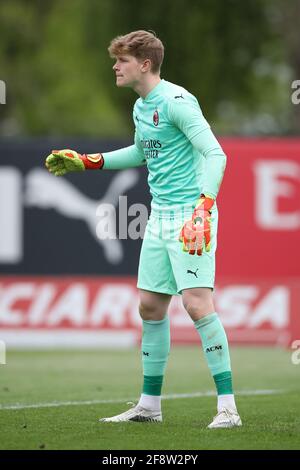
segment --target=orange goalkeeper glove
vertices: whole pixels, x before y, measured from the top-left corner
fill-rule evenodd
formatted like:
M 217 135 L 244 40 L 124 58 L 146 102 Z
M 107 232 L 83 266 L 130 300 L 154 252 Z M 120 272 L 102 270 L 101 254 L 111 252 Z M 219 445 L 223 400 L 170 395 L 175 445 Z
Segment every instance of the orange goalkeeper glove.
M 213 198 L 207 195 L 201 194 L 200 199 L 198 200 L 191 219 L 184 224 L 180 232 L 179 241 L 183 243 L 183 251 L 185 251 L 192 255 L 196 254 L 201 256 L 204 247 L 206 252 L 210 251 L 211 235 L 211 210 L 215 202 Z
M 96 154 L 80 154 L 73 150 L 65 149 L 63 150 L 52 150 L 52 152 L 46 159 L 45 165 L 49 171 L 56 176 L 61 176 L 69 172 L 78 171 L 83 171 L 87 169 L 102 169 L 104 162 L 104 158 L 100 153 Z

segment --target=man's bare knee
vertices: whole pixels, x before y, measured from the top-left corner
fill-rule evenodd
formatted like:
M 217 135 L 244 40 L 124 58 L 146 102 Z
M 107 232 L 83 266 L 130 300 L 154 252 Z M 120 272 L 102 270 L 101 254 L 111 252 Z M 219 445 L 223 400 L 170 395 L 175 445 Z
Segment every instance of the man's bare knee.
M 183 304 L 185 309 L 191 317 L 193 321 L 196 321 L 208 314 L 214 312 L 214 306 L 213 301 L 212 294 L 210 289 L 202 288 L 193 289 L 187 290 L 183 292 Z
M 148 321 L 152 320 L 154 321 L 158 321 L 163 319 L 165 315 L 166 312 L 162 313 L 159 309 L 152 305 L 149 305 L 144 303 L 140 303 L 139 308 L 139 312 L 142 319 Z
M 140 291 L 140 297 L 139 312 L 142 319 L 147 321 L 158 321 L 162 320 L 165 316 L 167 312 L 168 306 L 171 299 L 171 296 L 163 294 L 159 294 L 153 293 L 146 291 Z

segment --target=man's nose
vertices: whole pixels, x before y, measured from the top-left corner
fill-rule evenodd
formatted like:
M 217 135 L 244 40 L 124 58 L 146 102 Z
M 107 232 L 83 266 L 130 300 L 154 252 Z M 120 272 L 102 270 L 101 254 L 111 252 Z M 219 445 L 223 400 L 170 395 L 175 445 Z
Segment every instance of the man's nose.
M 115 72 L 118 68 L 117 62 L 116 64 L 114 64 L 113 69 Z

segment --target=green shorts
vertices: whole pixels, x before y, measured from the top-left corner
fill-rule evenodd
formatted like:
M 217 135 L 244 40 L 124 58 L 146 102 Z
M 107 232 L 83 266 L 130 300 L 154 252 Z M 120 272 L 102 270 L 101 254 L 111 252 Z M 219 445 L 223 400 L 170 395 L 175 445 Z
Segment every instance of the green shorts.
M 137 287 L 145 290 L 173 295 L 182 293 L 182 290 L 191 288 L 202 287 L 214 288 L 215 275 L 215 256 L 217 241 L 218 211 L 216 206 L 212 211 L 211 248 L 210 252 L 203 251 L 202 256 L 192 255 L 182 250 L 182 243 L 179 242 L 178 238 L 184 222 L 190 219 L 191 213 L 175 213 L 175 215 L 163 214 L 159 211 L 152 210 L 146 228 L 140 255 Z

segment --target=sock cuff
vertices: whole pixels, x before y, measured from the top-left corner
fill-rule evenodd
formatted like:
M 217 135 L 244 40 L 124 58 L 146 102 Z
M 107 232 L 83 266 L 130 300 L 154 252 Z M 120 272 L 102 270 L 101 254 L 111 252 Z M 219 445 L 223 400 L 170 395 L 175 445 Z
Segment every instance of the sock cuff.
M 146 395 L 156 396 L 160 396 L 161 394 L 162 385 L 164 376 L 163 375 L 159 376 L 150 376 L 144 375 L 144 378 L 143 389 L 142 393 Z
M 165 323 L 169 321 L 169 318 L 167 314 L 164 318 L 164 319 L 156 321 L 157 320 L 142 320 L 143 324 L 147 324 L 156 325 Z
M 194 322 L 196 329 L 201 328 L 208 325 L 219 318 L 217 313 L 215 312 L 211 313 L 206 315 L 200 319 Z
M 223 372 L 213 375 L 213 378 L 215 382 L 217 390 L 218 395 L 224 395 L 233 394 L 232 379 L 232 375 L 231 370 L 227 370 Z

